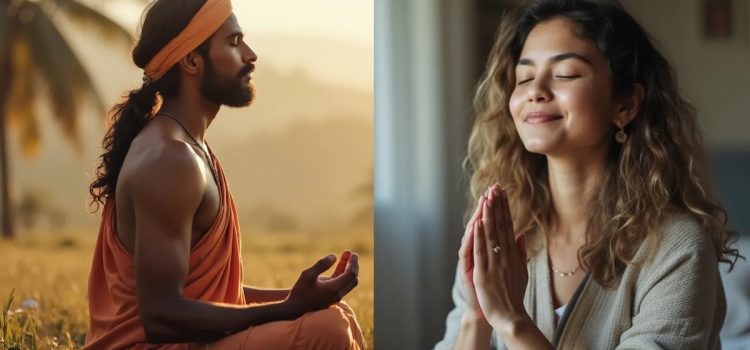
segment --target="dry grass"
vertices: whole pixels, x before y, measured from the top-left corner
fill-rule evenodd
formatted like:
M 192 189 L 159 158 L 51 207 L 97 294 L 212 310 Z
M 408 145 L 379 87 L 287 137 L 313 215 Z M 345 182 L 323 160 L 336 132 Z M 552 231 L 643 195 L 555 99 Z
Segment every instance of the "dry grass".
M 4 312 L 0 321 L 0 349 L 76 349 L 84 343 L 88 320 L 86 296 L 87 281 L 95 237 L 91 235 L 36 234 L 24 236 L 12 242 L 0 241 L 0 263 L 4 269 L 0 276 L 0 312 Z M 363 230 L 355 233 L 318 236 L 295 234 L 246 234 L 243 238 L 243 256 L 245 271 L 245 284 L 271 288 L 290 288 L 302 270 L 310 266 L 318 259 L 332 252 L 339 253 L 345 249 L 352 249 L 360 253 L 360 285 L 344 299 L 355 309 L 369 348 L 373 348 L 373 302 L 374 298 L 373 243 L 371 231 Z M 40 303 L 38 308 L 22 308 L 22 302 L 32 299 Z

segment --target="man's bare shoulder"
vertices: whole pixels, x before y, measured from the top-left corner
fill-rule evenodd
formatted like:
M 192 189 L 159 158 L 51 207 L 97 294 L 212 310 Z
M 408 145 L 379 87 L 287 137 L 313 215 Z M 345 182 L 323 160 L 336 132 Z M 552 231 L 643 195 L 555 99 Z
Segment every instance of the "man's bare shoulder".
M 123 167 L 121 180 L 126 183 L 131 196 L 149 198 L 155 195 L 167 195 L 173 199 L 201 199 L 205 180 L 200 160 L 190 145 L 180 140 L 168 139 L 149 142 L 148 147 L 134 139 L 131 149 L 133 153 L 128 155 Z

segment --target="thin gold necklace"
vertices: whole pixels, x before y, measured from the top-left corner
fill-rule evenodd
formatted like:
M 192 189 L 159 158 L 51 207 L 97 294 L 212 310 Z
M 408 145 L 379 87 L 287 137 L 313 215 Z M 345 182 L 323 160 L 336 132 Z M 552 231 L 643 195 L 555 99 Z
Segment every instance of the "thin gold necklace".
M 208 163 L 214 179 L 218 187 L 219 185 L 219 180 L 217 171 L 215 168 L 212 158 L 206 149 L 198 143 L 196 138 L 192 136 L 192 135 L 186 126 L 178 119 L 169 113 L 160 111 L 156 115 L 163 115 L 173 120 L 178 123 L 187 134 L 193 142 L 204 154 Z M 204 139 L 205 148 L 207 144 Z
M 580 264 L 572 271 L 567 272 L 556 269 L 550 262 L 550 266 L 553 271 L 553 272 L 557 273 L 560 277 L 569 277 L 577 273 L 581 266 L 580 265 Z

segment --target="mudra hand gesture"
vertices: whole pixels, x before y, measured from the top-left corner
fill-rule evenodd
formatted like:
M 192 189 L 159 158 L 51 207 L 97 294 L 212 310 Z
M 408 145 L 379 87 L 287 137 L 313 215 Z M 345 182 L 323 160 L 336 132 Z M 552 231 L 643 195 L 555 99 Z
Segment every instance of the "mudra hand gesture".
M 528 279 L 526 263 L 525 241 L 522 235 L 516 243 L 507 196 L 496 183 L 479 199 L 477 207 L 467 227 L 460 251 L 461 276 L 470 312 L 479 312 L 498 333 L 513 332 L 519 322 L 528 321 L 529 317 L 523 305 L 523 301 Z M 477 310 L 471 309 L 478 306 Z

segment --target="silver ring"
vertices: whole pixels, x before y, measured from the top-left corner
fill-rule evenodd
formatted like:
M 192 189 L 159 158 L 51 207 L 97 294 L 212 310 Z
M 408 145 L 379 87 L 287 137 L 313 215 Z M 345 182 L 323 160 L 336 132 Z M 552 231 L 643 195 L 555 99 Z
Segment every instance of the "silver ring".
M 492 249 L 492 250 L 495 254 L 499 254 L 501 251 L 501 247 L 499 245 L 495 245 Z

